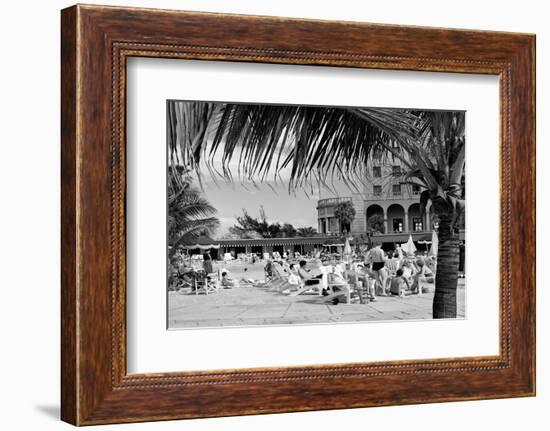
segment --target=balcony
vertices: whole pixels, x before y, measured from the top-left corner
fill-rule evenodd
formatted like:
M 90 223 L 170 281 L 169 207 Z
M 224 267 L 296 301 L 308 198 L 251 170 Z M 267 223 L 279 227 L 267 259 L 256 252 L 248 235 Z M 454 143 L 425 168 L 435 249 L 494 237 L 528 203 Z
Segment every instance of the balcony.
M 336 206 L 340 203 L 346 202 L 350 202 L 352 201 L 352 197 L 339 197 L 335 198 L 331 198 L 321 199 L 318 201 L 317 208 L 332 206 Z

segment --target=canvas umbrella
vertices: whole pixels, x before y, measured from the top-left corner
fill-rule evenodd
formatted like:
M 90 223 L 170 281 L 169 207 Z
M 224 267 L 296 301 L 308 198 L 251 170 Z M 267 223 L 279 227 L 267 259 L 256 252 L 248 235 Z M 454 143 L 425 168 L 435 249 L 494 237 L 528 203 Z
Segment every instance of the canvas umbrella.
M 220 247 L 219 243 L 218 243 L 214 240 L 208 236 L 201 236 L 192 244 L 187 244 L 183 245 L 184 248 L 189 249 L 199 249 L 203 250 L 214 249 L 219 249 Z
M 352 250 L 348 238 L 346 238 L 344 246 L 343 255 L 345 264 L 346 263 L 351 263 L 352 254 Z
M 409 238 L 407 242 L 403 244 L 402 245 L 401 247 L 404 252 L 408 254 L 413 255 L 416 251 L 417 250 L 411 235 L 409 235 Z

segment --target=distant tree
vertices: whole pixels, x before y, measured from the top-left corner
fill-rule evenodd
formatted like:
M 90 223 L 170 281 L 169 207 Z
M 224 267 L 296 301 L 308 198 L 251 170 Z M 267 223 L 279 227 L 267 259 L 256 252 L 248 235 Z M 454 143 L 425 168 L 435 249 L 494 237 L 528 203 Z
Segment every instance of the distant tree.
M 385 232 L 384 217 L 380 214 L 375 214 L 371 216 L 370 216 L 367 221 L 367 227 L 370 232 L 386 233 Z
M 263 206 L 260 209 L 260 218 L 251 217 L 246 210 L 242 209 L 244 215 L 235 217 L 238 223 L 229 228 L 229 232 L 239 238 L 245 238 L 245 239 L 261 237 L 262 238 L 266 238 L 270 237 L 269 222 L 268 224 Z
M 291 223 L 268 222 L 265 210 L 262 205 L 259 212 L 259 217 L 252 217 L 244 208 L 242 215 L 236 217 L 237 224 L 229 228 L 229 234 L 236 238 L 250 239 L 253 238 L 274 238 L 303 236 L 303 237 L 316 235 L 317 231 L 311 227 L 304 227 L 296 229 Z
M 317 231 L 315 228 L 311 227 L 301 227 L 297 229 L 296 235 L 300 237 L 309 237 L 317 235 Z
M 282 236 L 283 228 L 279 222 L 272 223 L 268 222 L 263 205 L 260 209 L 260 213 L 258 218 L 250 216 L 247 211 L 243 208 L 243 216 L 236 216 L 237 223 L 229 229 L 230 234 L 237 236 L 239 238 L 257 238 L 258 236 L 261 238 L 276 238 Z M 289 226 L 294 229 L 290 224 Z
M 334 214 L 337 219 L 339 220 L 341 232 L 345 231 L 349 232 L 352 223 L 355 217 L 356 213 L 355 209 L 350 201 L 346 201 L 338 204 Z
M 282 233 L 282 228 L 280 224 L 281 223 L 276 222 L 268 224 L 268 238 L 277 238 L 283 236 Z
M 297 233 L 297 231 L 292 224 L 286 223 L 284 223 L 281 227 L 281 229 L 282 237 L 286 237 L 288 238 L 295 237 Z

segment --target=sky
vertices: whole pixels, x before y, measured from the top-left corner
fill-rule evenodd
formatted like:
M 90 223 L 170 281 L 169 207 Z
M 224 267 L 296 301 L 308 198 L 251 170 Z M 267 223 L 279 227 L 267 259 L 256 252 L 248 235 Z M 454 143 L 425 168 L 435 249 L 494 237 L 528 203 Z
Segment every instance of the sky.
M 299 190 L 291 194 L 288 189 L 288 180 L 291 169 L 280 171 L 281 180 L 275 182 L 272 175 L 262 183 L 243 182 L 236 180 L 230 184 L 219 178 L 214 180 L 207 169 L 201 169 L 202 190 L 207 200 L 219 211 L 216 215 L 220 221 L 220 227 L 214 236 L 220 238 L 227 234 L 229 227 L 236 225 L 236 216 L 242 215 L 243 207 L 253 217 L 259 217 L 260 207 L 264 207 L 267 218 L 269 222 L 289 223 L 296 227 L 309 227 L 318 228 L 317 217 L 317 200 L 321 198 L 332 197 L 340 195 L 351 195 L 351 191 L 341 182 L 334 181 L 335 190 L 330 190 L 322 186 L 317 186 L 313 190 Z M 237 172 L 236 166 L 230 166 L 232 172 Z M 200 185 L 195 175 L 195 185 Z
M 316 207 L 318 195 L 308 197 L 304 192 L 299 192 L 294 196 L 289 194 L 288 189 L 282 184 L 275 184 L 271 181 L 272 190 L 267 184 L 260 184 L 257 188 L 249 183 L 236 183 L 230 184 L 220 181 L 216 184 L 210 179 L 203 181 L 204 193 L 209 201 L 218 211 L 217 216 L 221 222 L 216 237 L 227 233 L 228 228 L 236 224 L 235 217 L 241 215 L 243 207 L 253 217 L 259 217 L 260 207 L 264 207 L 268 220 L 272 222 L 291 223 L 296 227 L 311 226 L 317 229 L 317 214 Z

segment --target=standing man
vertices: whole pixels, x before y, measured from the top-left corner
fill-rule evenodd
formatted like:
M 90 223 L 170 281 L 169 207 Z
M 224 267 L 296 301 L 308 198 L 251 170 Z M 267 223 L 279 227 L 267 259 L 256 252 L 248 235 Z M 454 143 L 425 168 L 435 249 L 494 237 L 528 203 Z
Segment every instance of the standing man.
M 385 263 L 387 259 L 384 252 L 381 247 L 382 245 L 381 241 L 376 241 L 373 248 L 368 252 L 366 260 L 366 264 L 372 264 L 372 271 L 375 276 L 375 279 L 379 286 L 379 294 L 386 295 L 386 284 L 388 276 L 388 273 L 385 267 Z

